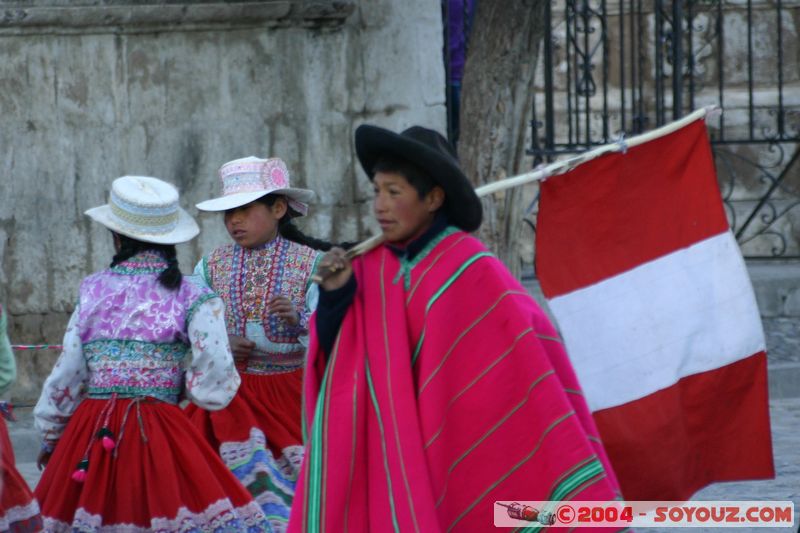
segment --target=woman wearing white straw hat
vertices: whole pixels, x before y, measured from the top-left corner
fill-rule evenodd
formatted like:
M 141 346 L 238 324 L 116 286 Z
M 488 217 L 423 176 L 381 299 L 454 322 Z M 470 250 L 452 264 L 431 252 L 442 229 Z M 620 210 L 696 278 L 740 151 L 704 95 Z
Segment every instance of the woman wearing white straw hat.
M 308 203 L 315 197 L 313 191 L 292 187 L 288 169 L 281 159 L 248 157 L 225 163 L 219 171 L 223 195 L 196 205 L 201 210 L 224 213 L 224 223 L 233 242 L 218 248 L 201 260 L 194 272 L 225 301 L 228 333 L 242 384 L 234 400 L 223 410 L 208 412 L 196 406 L 189 406 L 186 413 L 219 452 L 223 460 L 262 506 L 275 531 L 285 531 L 303 452 L 303 437 L 300 423 L 302 379 L 304 368 L 308 318 L 316 303 L 316 286 L 309 283 L 319 255 L 315 248 L 330 248 L 330 244 L 306 237 L 293 226 L 290 219 L 307 214 Z
M 269 531 L 269 526 L 262 511 L 191 424 L 177 404 L 183 396 L 209 410 L 226 407 L 239 386 L 224 324 L 224 306 L 218 296 L 182 278 L 175 256 L 175 244 L 190 240 L 200 232 L 195 222 L 178 204 L 178 191 L 169 184 L 152 177 L 124 176 L 113 181 L 108 204 L 88 210 L 86 214 L 112 231 L 116 253 L 109 268 L 86 277 L 81 284 L 78 301 L 64 334 L 64 349 L 46 381 L 34 412 L 35 424 L 45 437 L 38 463 L 46 468 L 36 489 L 47 531 Z

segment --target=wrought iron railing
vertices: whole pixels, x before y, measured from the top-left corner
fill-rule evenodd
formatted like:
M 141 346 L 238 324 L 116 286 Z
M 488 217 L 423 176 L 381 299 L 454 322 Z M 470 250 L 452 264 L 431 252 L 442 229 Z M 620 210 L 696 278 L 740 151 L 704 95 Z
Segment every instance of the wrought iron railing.
M 563 0 L 548 3 L 546 28 L 533 109 L 531 154 L 536 163 L 613 142 L 623 135 L 635 135 L 678 118 L 703 105 L 719 104 L 725 112 L 709 123 L 721 189 L 731 225 L 747 258 L 800 258 L 800 200 L 800 171 L 797 162 L 800 145 L 800 65 L 794 21 L 800 19 L 800 0 Z

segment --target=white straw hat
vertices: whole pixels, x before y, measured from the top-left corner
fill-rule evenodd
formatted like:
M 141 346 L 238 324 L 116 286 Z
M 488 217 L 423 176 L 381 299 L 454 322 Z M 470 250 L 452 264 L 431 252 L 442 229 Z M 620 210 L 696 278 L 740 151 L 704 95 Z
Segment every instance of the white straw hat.
M 286 196 L 290 207 L 300 215 L 305 215 L 308 210 L 308 203 L 313 202 L 316 195 L 312 190 L 290 187 L 290 175 L 286 164 L 279 158 L 262 159 L 251 156 L 226 163 L 219 169 L 218 173 L 222 184 L 222 196 L 196 204 L 197 208 L 204 211 L 223 211 L 245 205 L 269 194 L 280 194 Z
M 84 213 L 94 220 L 113 231 L 140 241 L 162 244 L 175 244 L 189 241 L 199 233 L 199 229 L 194 219 L 178 205 L 179 194 L 175 187 L 157 178 L 140 176 L 124 176 L 113 180 L 108 204 L 89 209 Z

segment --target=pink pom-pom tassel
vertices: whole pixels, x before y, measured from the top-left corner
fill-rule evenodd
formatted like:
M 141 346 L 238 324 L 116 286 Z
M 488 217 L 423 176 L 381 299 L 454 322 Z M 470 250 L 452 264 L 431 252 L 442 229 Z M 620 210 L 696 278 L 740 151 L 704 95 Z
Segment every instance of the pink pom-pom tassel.
M 82 470 L 78 469 L 73 472 L 72 476 L 71 476 L 73 480 L 77 482 L 82 483 L 85 481 L 87 474 L 85 470 Z
M 109 437 L 105 435 L 102 439 L 102 444 L 105 450 L 109 452 L 115 448 L 115 441 Z

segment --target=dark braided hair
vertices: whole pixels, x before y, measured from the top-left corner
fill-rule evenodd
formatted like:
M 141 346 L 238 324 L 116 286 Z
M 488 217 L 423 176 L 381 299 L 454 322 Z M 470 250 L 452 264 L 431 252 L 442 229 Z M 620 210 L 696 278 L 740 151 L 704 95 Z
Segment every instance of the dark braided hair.
M 287 200 L 287 212 L 280 220 L 278 224 L 278 233 L 286 239 L 312 248 L 316 250 L 327 251 L 331 249 L 334 245 L 333 243 L 306 235 L 290 221 L 291 219 L 301 215 L 288 205 L 288 198 Z M 269 194 L 258 199 L 257 201 L 271 208 L 278 198 L 285 198 L 285 196 L 276 194 Z
M 168 265 L 166 269 L 159 274 L 158 281 L 166 288 L 172 290 L 177 290 L 180 286 L 182 279 L 182 274 L 179 268 L 176 253 L 175 245 L 158 244 L 140 241 L 117 233 L 114 234 L 120 239 L 120 246 L 119 250 L 112 259 L 111 267 L 115 266 L 140 252 L 149 250 L 157 253 L 161 255 Z

